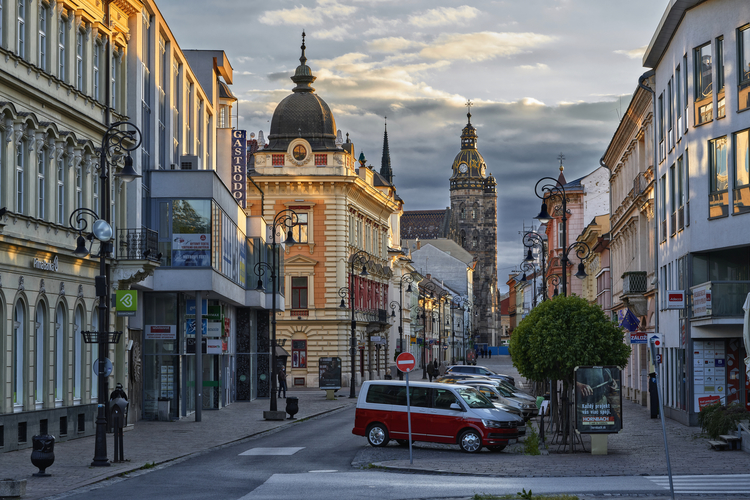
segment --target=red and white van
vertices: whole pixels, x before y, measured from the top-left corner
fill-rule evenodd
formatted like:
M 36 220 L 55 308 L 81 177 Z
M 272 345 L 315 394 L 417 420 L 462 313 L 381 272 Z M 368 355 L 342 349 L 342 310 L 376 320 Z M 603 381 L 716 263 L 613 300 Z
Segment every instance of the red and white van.
M 518 426 L 523 424 L 522 418 L 496 408 L 492 402 L 472 387 L 448 384 L 421 382 L 411 382 L 409 386 L 412 435 L 412 440 L 452 444 L 458 444 L 462 450 L 470 453 L 477 452 L 484 446 L 493 451 L 499 451 L 516 442 L 518 437 Z M 392 438 L 403 445 L 408 444 L 406 385 L 404 381 L 392 380 L 364 382 L 357 403 L 353 434 L 367 437 L 369 443 L 373 446 L 386 446 Z

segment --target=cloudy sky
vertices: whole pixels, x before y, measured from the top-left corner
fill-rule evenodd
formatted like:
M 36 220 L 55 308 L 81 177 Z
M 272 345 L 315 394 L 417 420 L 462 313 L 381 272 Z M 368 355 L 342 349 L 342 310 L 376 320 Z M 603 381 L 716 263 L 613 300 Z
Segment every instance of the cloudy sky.
M 520 231 L 531 223 L 540 206 L 533 189 L 538 178 L 558 175 L 558 154 L 565 154 L 565 176 L 569 181 L 595 170 L 643 71 L 641 57 L 668 2 L 663 0 L 506 0 L 473 2 L 426 0 L 213 0 L 209 9 L 203 0 L 160 1 L 160 8 L 182 49 L 225 49 L 234 70 L 233 92 L 239 99 L 239 128 L 267 134 L 276 104 L 292 91 L 290 78 L 299 62 L 302 29 L 306 30 L 307 62 L 317 77 L 314 88 L 333 110 L 337 128 L 349 133 L 358 153 L 363 150 L 370 163 L 379 169 L 382 152 L 384 116 L 387 120 L 394 181 L 407 210 L 443 208 L 449 205 L 448 181 L 453 160 L 460 148 L 460 133 L 466 122 L 466 100 L 473 100 L 472 121 L 479 133 L 478 148 L 498 182 L 499 232 L 498 273 L 502 291 L 508 274 L 523 258 Z

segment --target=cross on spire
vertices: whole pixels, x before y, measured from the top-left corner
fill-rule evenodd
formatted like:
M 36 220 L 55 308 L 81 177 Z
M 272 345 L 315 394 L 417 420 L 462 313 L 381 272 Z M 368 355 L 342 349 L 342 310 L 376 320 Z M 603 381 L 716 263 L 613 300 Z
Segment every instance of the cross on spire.
M 564 169 L 563 164 L 563 161 L 565 158 L 562 152 L 557 157 L 560 163 L 560 168 L 559 166 L 561 173 Z
M 468 109 L 467 115 L 469 123 L 470 123 L 471 113 L 471 107 L 473 104 L 473 102 L 469 99 L 467 101 L 465 105 Z

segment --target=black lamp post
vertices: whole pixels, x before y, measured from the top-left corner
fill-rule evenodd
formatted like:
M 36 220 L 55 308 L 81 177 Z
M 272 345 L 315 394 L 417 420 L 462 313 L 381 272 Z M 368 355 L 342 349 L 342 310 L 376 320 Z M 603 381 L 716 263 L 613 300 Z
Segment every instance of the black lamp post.
M 567 241 L 567 217 L 570 212 L 567 209 L 567 200 L 564 187 L 557 180 L 550 177 L 544 177 L 535 184 L 535 195 L 542 200 L 540 213 L 535 217 L 540 223 L 545 224 L 552 220 L 553 217 L 549 214 L 547 207 L 547 200 L 560 199 L 560 206 L 556 207 L 556 212 L 559 208 L 562 215 L 561 219 L 562 231 L 562 254 L 561 258 L 562 274 L 562 288 L 563 296 L 567 296 L 567 269 L 569 260 L 568 253 L 574 249 L 579 260 L 578 272 L 574 275 L 581 280 L 586 277 L 585 269 L 582 262 L 590 255 L 590 249 L 586 243 L 577 241 L 568 246 Z
M 473 305 L 469 298 L 460 296 L 455 298 L 457 306 L 462 308 L 464 311 L 468 312 L 468 320 L 470 323 L 471 317 L 471 310 Z M 467 323 L 467 316 L 462 313 L 462 346 L 466 339 Z M 469 322 L 469 333 L 471 332 Z
M 399 346 L 400 352 L 405 352 L 403 336 L 403 286 L 405 282 L 408 284 L 406 292 L 411 294 L 412 290 L 411 284 L 414 282 L 414 277 L 417 273 L 407 273 L 402 275 L 399 281 L 399 302 L 392 301 L 390 304 L 392 311 L 391 317 L 395 317 L 395 308 L 398 307 L 400 317 L 398 330 L 399 332 Z M 399 370 L 399 376 L 401 376 L 401 372 Z
M 275 216 L 272 226 L 272 243 L 271 247 L 272 259 L 271 266 L 266 262 L 260 262 L 256 264 L 254 270 L 259 279 L 257 290 L 264 290 L 262 277 L 267 270 L 270 275 L 270 279 L 272 283 L 272 307 L 271 330 L 271 377 L 270 412 L 277 412 L 277 386 L 276 345 L 277 347 L 276 330 L 277 294 L 279 290 L 277 273 L 278 265 L 276 239 L 277 228 L 282 227 L 286 229 L 287 236 L 284 245 L 292 247 L 295 243 L 292 232 L 293 228 L 298 224 L 298 216 L 293 210 L 289 209 L 279 211 Z M 279 419 L 274 413 L 270 413 L 265 417 L 272 420 Z
M 423 330 L 423 350 L 422 357 L 423 379 L 427 379 L 426 362 L 426 316 L 425 314 L 427 299 L 432 297 L 435 287 L 433 283 L 428 281 L 424 285 L 420 284 L 420 290 L 423 298 L 421 312 L 422 310 Z
M 106 363 L 109 343 L 118 343 L 123 332 L 109 332 L 109 272 L 107 260 L 112 251 L 113 228 L 110 224 L 110 171 L 112 158 L 118 159 L 125 154 L 123 170 L 113 175 L 129 182 L 141 176 L 133 169 L 133 162 L 130 153 L 140 147 L 142 136 L 140 130 L 133 124 L 126 122 L 117 122 L 108 128 L 103 137 L 100 151 L 99 174 L 101 190 L 99 215 L 92 209 L 81 207 L 73 211 L 69 219 L 69 226 L 79 234 L 74 255 L 83 259 L 89 254 L 94 238 L 100 242 L 99 260 L 100 266 L 99 275 L 95 277 L 95 287 L 98 298 L 99 332 L 87 331 L 81 332 L 85 343 L 98 345 L 97 375 L 98 379 L 97 413 L 95 441 L 95 455 L 91 466 L 109 466 L 106 443 L 106 417 L 105 406 L 107 398 L 106 375 Z M 87 233 L 88 219 L 92 219 L 92 231 Z M 127 130 L 120 130 L 120 126 L 126 126 Z M 89 249 L 85 248 L 88 239 Z
M 350 398 L 355 398 L 355 381 L 356 375 L 355 364 L 356 342 L 356 323 L 354 310 L 355 290 L 354 270 L 356 265 L 362 265 L 362 271 L 358 274 L 361 276 L 368 276 L 366 265 L 369 260 L 366 250 L 359 250 L 350 257 L 351 270 L 349 279 L 350 281 L 349 288 L 343 287 L 338 290 L 339 295 L 342 299 L 340 305 L 341 308 L 346 308 L 345 299 L 348 294 L 351 312 L 351 344 L 350 348 L 351 364 Z
M 532 308 L 537 306 L 537 297 L 536 284 L 537 280 L 536 271 L 536 267 L 534 262 L 528 262 L 524 260 L 521 264 L 520 267 L 524 272 L 520 281 L 523 282 L 527 282 L 528 278 L 526 273 L 529 272 L 532 274 L 532 284 L 533 288 L 532 293 Z
M 442 333 L 444 329 L 442 319 L 442 312 L 443 308 L 442 303 L 443 299 L 454 298 L 447 289 L 436 293 L 438 300 L 438 359 L 442 358 Z

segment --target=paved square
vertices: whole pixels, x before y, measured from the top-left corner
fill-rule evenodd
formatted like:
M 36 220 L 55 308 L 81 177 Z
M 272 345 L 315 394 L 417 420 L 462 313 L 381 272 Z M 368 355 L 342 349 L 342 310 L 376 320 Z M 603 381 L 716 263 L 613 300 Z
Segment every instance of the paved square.
M 239 454 L 241 456 L 287 456 L 292 455 L 301 450 L 305 447 L 284 447 L 264 448 L 260 447 L 251 449 Z

